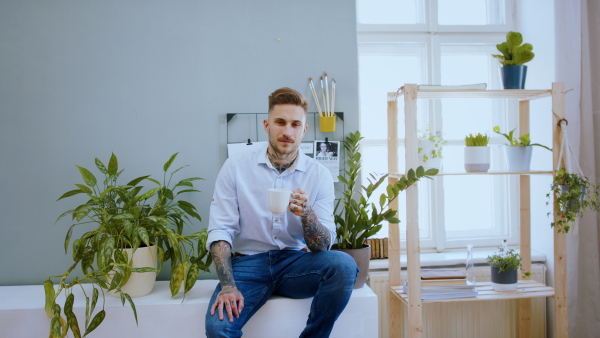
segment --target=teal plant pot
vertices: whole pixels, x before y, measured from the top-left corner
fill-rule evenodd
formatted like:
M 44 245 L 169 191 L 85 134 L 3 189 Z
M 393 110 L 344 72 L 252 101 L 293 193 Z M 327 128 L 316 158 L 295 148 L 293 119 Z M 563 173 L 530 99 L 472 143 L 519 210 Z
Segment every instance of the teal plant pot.
M 525 85 L 527 70 L 527 66 L 523 65 L 517 65 L 513 66 L 505 66 L 500 68 L 500 73 L 502 81 L 502 89 L 524 89 Z

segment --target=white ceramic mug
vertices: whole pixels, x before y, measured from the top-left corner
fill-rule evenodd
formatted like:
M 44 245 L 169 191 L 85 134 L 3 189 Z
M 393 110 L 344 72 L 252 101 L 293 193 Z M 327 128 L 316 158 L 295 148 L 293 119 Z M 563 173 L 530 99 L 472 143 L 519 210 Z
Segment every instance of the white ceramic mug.
M 290 201 L 291 191 L 286 189 L 268 189 L 268 197 L 269 207 L 270 211 L 276 214 L 283 214 L 287 211 Z

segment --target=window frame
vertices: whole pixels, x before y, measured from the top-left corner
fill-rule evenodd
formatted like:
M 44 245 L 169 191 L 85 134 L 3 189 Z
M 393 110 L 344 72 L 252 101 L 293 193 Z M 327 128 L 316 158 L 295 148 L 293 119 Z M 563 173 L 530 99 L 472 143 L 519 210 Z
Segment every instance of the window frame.
M 463 49 L 483 45 L 488 46 L 504 40 L 506 31 L 514 29 L 515 17 L 515 4 L 513 0 L 504 0 L 505 25 L 437 25 L 437 0 L 421 0 L 425 11 L 424 22 L 412 25 L 398 24 L 365 24 L 357 23 L 357 37 L 359 60 L 362 55 L 375 55 L 380 49 L 380 53 L 390 52 L 411 44 L 423 46 L 424 69 L 419 70 L 423 83 L 441 84 L 441 64 L 442 50 L 456 46 Z M 518 207 L 518 177 L 499 175 L 495 175 L 494 187 L 500 191 L 507 191 L 505 204 L 508 226 L 504 228 L 504 235 L 486 236 L 477 239 L 469 238 L 449 239 L 446 232 L 444 215 L 443 211 L 443 188 L 444 176 L 439 176 L 427 186 L 429 201 L 419 203 L 420 207 L 425 204 L 429 206 L 428 210 L 420 211 L 421 217 L 429 218 L 430 229 L 429 236 L 421 239 L 420 245 L 423 252 L 434 251 L 440 252 L 455 249 L 463 248 L 469 243 L 474 243 L 476 247 L 493 247 L 498 245 L 500 238 L 506 239 L 509 245 L 518 245 L 518 214 L 511 211 Z M 501 116 L 505 123 L 498 123 L 503 128 L 518 119 L 518 103 L 505 99 L 503 103 L 495 104 L 494 115 L 499 110 L 505 111 Z M 427 104 L 427 119 L 441 122 L 441 107 L 440 100 L 430 100 Z M 387 138 L 365 138 L 362 144 L 364 153 L 371 147 L 386 146 Z M 496 74 L 491 74 L 497 67 L 497 61 L 490 58 L 489 88 L 500 88 L 499 79 Z M 491 143 L 501 143 L 502 139 L 491 134 Z M 405 231 L 401 230 L 402 247 L 405 248 Z M 359 125 L 363 125 L 364 117 L 361 113 Z M 487 0 L 488 3 L 499 3 L 495 0 Z M 401 99 L 399 99 L 399 109 L 402 109 Z M 401 199 L 399 205 L 404 205 Z M 422 105 L 421 99 L 418 106 Z M 390 88 L 390 92 L 396 88 Z

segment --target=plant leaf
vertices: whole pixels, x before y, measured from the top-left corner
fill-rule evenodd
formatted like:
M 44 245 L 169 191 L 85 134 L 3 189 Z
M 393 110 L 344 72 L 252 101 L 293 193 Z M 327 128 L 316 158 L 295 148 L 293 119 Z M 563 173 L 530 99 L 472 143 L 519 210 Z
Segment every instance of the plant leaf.
M 164 172 L 168 172 L 167 171 L 175 159 L 177 157 L 178 153 L 174 153 L 169 160 L 164 164 L 163 168 Z
M 104 319 L 106 314 L 104 310 L 101 310 L 101 311 L 97 313 L 91 321 L 89 326 L 86 329 L 84 336 L 86 336 L 100 325 Z
M 129 303 L 132 308 L 132 309 L 136 323 L 137 326 L 138 324 L 137 311 L 134 303 L 129 295 L 130 294 L 124 293 L 125 297 Z
M 183 278 L 184 278 L 184 266 L 182 262 L 179 262 L 175 267 L 171 273 L 170 285 L 170 289 L 172 297 L 173 297 L 179 292 Z
M 93 187 L 95 186 L 97 181 L 96 180 L 95 176 L 88 170 L 82 167 L 77 166 L 84 181 L 89 187 Z
M 184 294 L 191 290 L 194 285 L 196 282 L 199 272 L 198 264 L 196 263 L 195 263 L 191 265 L 186 277 L 185 281 Z
M 108 168 L 108 174 L 112 176 L 113 175 L 115 175 L 118 171 L 118 162 L 117 158 L 114 153 L 112 153 L 109 161 Z
M 69 197 L 77 194 L 84 193 L 81 189 L 75 189 L 77 190 L 72 190 L 65 193 L 57 199 L 57 201 L 67 197 Z
M 44 281 L 43 286 L 44 284 L 45 298 L 45 311 L 49 318 L 53 317 L 52 309 L 53 309 L 55 293 L 54 287 L 52 282 L 49 278 L 48 280 Z

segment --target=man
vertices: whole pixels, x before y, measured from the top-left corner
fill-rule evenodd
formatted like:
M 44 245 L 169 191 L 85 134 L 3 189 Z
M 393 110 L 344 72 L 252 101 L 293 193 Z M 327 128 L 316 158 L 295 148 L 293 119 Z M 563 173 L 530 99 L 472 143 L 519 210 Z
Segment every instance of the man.
M 336 320 L 345 307 L 350 297 L 357 273 L 355 262 L 350 256 L 339 251 L 329 251 L 335 235 L 333 216 L 334 189 L 331 175 L 326 168 L 301 152 L 299 147 L 306 132 L 307 99 L 298 92 L 289 88 L 281 88 L 270 94 L 268 118 L 263 124 L 269 140 L 267 148 L 230 158 L 224 164 L 217 178 L 209 219 L 207 248 L 211 251 L 220 282 L 213 295 L 206 316 L 206 337 L 240 337 L 244 325 L 273 294 L 294 298 L 313 298 L 306 326 L 300 337 L 328 337 Z M 288 210 L 284 215 L 277 215 L 269 211 L 267 195 L 269 188 L 292 189 Z M 283 315 L 298 316 L 294 312 Z

